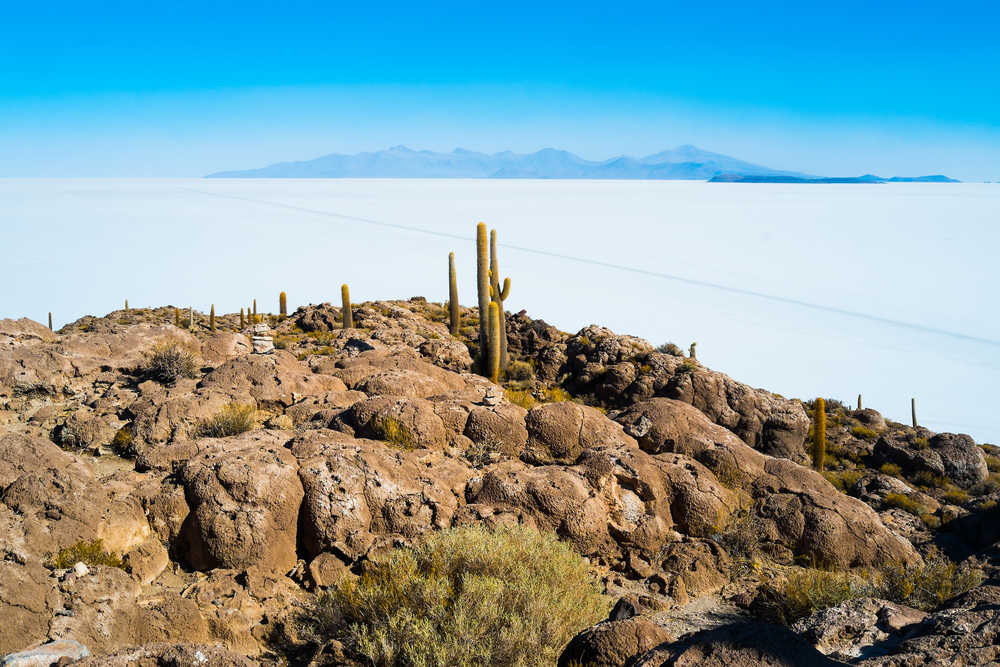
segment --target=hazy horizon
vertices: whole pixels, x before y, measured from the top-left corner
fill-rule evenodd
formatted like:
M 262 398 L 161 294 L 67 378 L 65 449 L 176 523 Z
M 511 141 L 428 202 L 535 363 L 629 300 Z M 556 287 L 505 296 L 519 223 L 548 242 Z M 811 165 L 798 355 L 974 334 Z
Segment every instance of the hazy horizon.
M 714 184 L 696 181 L 614 181 L 394 179 L 254 180 L 156 179 L 9 179 L 0 181 L 0 199 L 10 246 L 19 250 L 8 262 L 16 276 L 33 276 L 5 299 L 0 316 L 43 319 L 50 310 L 58 327 L 85 314 L 104 315 L 129 300 L 133 308 L 172 304 L 232 313 L 255 297 L 263 310 L 285 289 L 291 306 L 337 300 L 340 283 L 348 282 L 355 301 L 423 296 L 436 302 L 445 299 L 447 252 L 456 252 L 461 303 L 474 305 L 474 224 L 481 219 L 499 231 L 502 272 L 513 280 L 508 308 L 542 318 L 571 333 L 592 322 L 660 344 L 697 342 L 701 361 L 743 382 L 796 398 L 831 397 L 851 402 L 862 392 L 866 405 L 906 423 L 911 395 L 916 397 L 919 421 L 933 430 L 967 432 L 980 441 L 1000 442 L 1000 419 L 990 399 L 1000 363 L 1000 314 L 982 305 L 992 302 L 994 250 L 1000 242 L 1000 188 L 984 184 L 847 186 Z

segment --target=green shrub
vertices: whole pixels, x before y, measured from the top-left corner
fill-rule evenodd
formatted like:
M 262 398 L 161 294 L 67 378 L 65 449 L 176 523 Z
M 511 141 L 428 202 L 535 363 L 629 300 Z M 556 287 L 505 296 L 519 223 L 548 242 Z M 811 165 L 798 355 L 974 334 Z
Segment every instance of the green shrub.
M 348 650 L 373 665 L 553 665 L 563 647 L 575 633 L 606 616 L 608 605 L 585 560 L 554 536 L 523 527 L 505 527 L 492 531 L 477 527 L 449 529 L 431 535 L 414 549 L 397 548 L 367 566 L 359 580 L 341 579 L 299 617 L 304 634 L 319 645 L 333 639 L 343 642 Z
M 863 475 L 861 471 L 855 470 L 830 470 L 823 473 L 824 477 L 837 489 L 845 493 L 849 492 L 857 483 Z
M 656 347 L 656 351 L 661 353 L 679 357 L 683 357 L 684 355 L 683 351 L 676 344 L 669 342 Z
M 134 458 L 138 453 L 135 448 L 134 439 L 134 434 L 130 425 L 126 425 L 118 430 L 112 440 L 111 445 L 112 451 L 119 456 L 125 458 Z
M 962 489 L 957 487 L 951 486 L 953 487 L 947 489 L 943 495 L 943 498 L 948 502 L 957 505 L 961 505 L 967 502 L 970 498 L 970 494 Z
M 534 371 L 531 364 L 525 361 L 511 361 L 506 369 L 507 378 L 514 381 L 527 381 L 534 378 Z
M 883 500 L 885 506 L 894 508 L 898 508 L 915 515 L 919 516 L 926 511 L 924 507 L 907 495 L 900 493 L 888 493 Z
M 985 458 L 989 472 L 1000 472 L 1000 457 L 992 454 L 987 454 Z
M 851 429 L 852 435 L 858 438 L 868 440 L 875 440 L 878 436 L 877 432 L 869 428 L 862 426 L 856 426 Z
M 862 577 L 844 572 L 837 572 L 809 568 L 790 573 L 782 590 L 782 606 L 781 615 L 786 623 L 790 624 L 815 612 L 841 603 L 849 599 L 871 595 L 872 585 Z
M 537 404 L 537 401 L 529 390 L 522 390 L 510 388 L 506 388 L 504 393 L 508 401 L 525 409 L 529 410 Z
M 933 609 L 949 598 L 969 590 L 981 584 L 985 576 L 981 570 L 966 565 L 960 566 L 938 554 L 933 554 L 927 558 L 922 566 L 900 566 L 883 571 L 881 586 L 884 597 L 895 602 L 926 610 Z
M 950 484 L 950 480 L 944 476 L 934 474 L 928 471 L 920 471 L 914 475 L 913 480 L 918 485 L 929 488 L 935 488 L 942 489 L 947 488 Z
M 99 539 L 89 541 L 82 540 L 69 547 L 63 549 L 50 557 L 47 563 L 52 569 L 67 569 L 73 567 L 78 561 L 90 566 L 105 566 L 125 569 L 122 560 L 117 556 L 104 550 L 103 540 Z
M 196 377 L 198 369 L 197 359 L 194 353 L 181 343 L 173 342 L 168 342 L 154 346 L 148 355 L 143 372 L 145 377 L 166 385 L 174 384 L 178 379 Z
M 398 420 L 389 416 L 383 416 L 376 419 L 374 426 L 376 432 L 379 438 L 391 444 L 399 447 L 403 449 L 416 449 L 419 445 L 413 433 Z
M 901 467 L 895 464 L 889 463 L 885 463 L 880 467 L 880 471 L 884 474 L 896 477 L 900 476 L 902 471 Z
M 240 434 L 255 428 L 256 407 L 252 404 L 229 403 L 220 412 L 212 417 L 199 422 L 195 430 L 196 437 L 222 438 Z

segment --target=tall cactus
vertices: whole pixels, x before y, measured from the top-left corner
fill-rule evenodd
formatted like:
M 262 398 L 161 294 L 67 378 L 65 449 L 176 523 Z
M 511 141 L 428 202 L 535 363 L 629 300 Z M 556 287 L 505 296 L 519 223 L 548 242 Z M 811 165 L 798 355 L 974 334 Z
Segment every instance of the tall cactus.
M 824 467 L 826 450 L 825 431 L 826 426 L 825 405 L 825 400 L 821 398 L 817 398 L 814 407 L 814 426 L 812 455 L 813 465 L 817 471 L 822 472 Z
M 279 296 L 279 315 L 282 319 L 287 316 L 287 297 L 286 292 L 282 291 Z
M 497 257 L 497 240 L 496 230 L 491 230 L 490 237 L 490 261 L 491 295 L 493 301 L 497 303 L 499 311 L 500 361 L 501 368 L 506 369 L 508 361 L 507 339 L 505 321 L 505 311 L 503 303 L 509 295 L 510 289 L 510 277 L 505 278 L 503 282 L 503 289 L 500 288 L 499 278 L 500 274 Z
M 52 314 L 50 311 L 48 314 L 48 326 L 51 332 L 52 330 L 53 332 L 53 327 Z
M 450 331 L 452 335 L 457 336 L 460 329 L 460 313 L 458 301 L 458 295 L 454 253 L 450 251 L 449 256 L 449 300 L 450 322 Z
M 862 394 L 859 393 L 857 401 L 857 410 L 862 410 L 863 408 L 862 398 Z
M 194 325 L 193 310 L 193 306 L 189 306 L 188 330 L 193 330 Z
M 124 309 L 125 317 L 128 318 L 130 314 L 129 303 L 127 298 L 126 297 L 124 305 Z
M 341 288 L 342 302 L 342 323 L 344 329 L 350 329 L 354 327 L 352 309 L 350 299 L 348 284 L 343 284 Z
M 180 328 L 180 312 L 178 307 L 175 307 L 175 321 L 174 323 L 177 328 Z
M 477 226 L 476 246 L 477 252 L 477 286 L 479 313 L 479 331 L 480 369 L 484 375 L 489 373 L 489 360 L 488 356 L 489 344 L 489 326 L 488 322 L 490 298 L 490 286 L 487 253 L 487 232 L 485 224 L 481 222 Z
M 252 305 L 253 311 L 253 321 L 255 324 L 258 320 L 257 305 L 256 299 L 253 299 Z
M 918 426 L 915 405 L 915 398 L 911 398 L 911 411 L 912 425 L 915 430 Z
M 489 305 L 488 310 L 488 324 L 490 333 L 488 339 L 489 350 L 488 351 L 489 377 L 494 384 L 499 381 L 501 361 L 500 342 L 501 338 L 500 333 L 500 323 L 499 306 L 496 301 L 492 301 Z
M 210 331 L 215 332 L 216 328 L 215 309 L 214 304 L 211 304 L 210 313 L 209 323 Z
M 241 307 L 240 312 L 240 330 L 241 330 L 245 329 L 246 325 L 244 314 L 244 309 L 245 308 Z
M 689 348 L 689 358 L 695 360 L 697 359 L 696 354 L 696 347 L 697 343 L 696 342 L 692 342 Z

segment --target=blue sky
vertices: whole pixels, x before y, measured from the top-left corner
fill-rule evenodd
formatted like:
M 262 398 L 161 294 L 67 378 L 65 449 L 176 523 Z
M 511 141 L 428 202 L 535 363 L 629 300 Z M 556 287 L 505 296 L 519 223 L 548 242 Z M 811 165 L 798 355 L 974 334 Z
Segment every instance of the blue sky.
M 0 176 L 196 176 L 216 170 L 403 144 L 430 149 L 531 150 L 552 145 L 593 158 L 650 153 L 685 142 L 777 167 L 834 175 L 871 171 L 885 175 L 943 172 L 965 179 L 1000 179 L 1000 11 L 995 3 L 843 2 L 805 8 L 799 3 L 545 3 L 465 3 L 165 2 L 22 3 L 5 7 L 0 28 Z

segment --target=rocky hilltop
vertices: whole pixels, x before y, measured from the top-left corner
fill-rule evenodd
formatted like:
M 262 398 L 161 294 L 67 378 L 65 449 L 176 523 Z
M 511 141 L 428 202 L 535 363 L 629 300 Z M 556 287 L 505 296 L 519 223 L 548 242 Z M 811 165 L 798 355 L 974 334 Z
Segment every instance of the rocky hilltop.
M 521 312 L 505 317 L 511 362 L 500 385 L 475 373 L 477 309 L 462 309 L 463 328 L 452 336 L 445 306 L 415 299 L 355 305 L 352 328 L 343 329 L 340 307 L 313 304 L 271 321 L 274 350 L 258 349 L 235 315 L 193 315 L 178 328 L 175 308 L 135 309 L 80 319 L 57 332 L 30 320 L 0 320 L 0 650 L 7 664 L 149 665 L 365 664 L 344 641 L 312 642 L 296 619 L 327 588 L 358 577 L 370 563 L 448 528 L 520 525 L 555 534 L 592 568 L 613 611 L 595 626 L 575 628 L 559 665 L 859 664 L 864 665 L 996 664 L 1000 659 L 1000 581 L 997 577 L 999 462 L 994 449 L 957 434 L 938 433 L 886 421 L 878 412 L 825 402 L 826 459 L 820 472 L 812 468 L 817 406 L 744 385 L 679 351 L 592 325 L 571 336 Z

